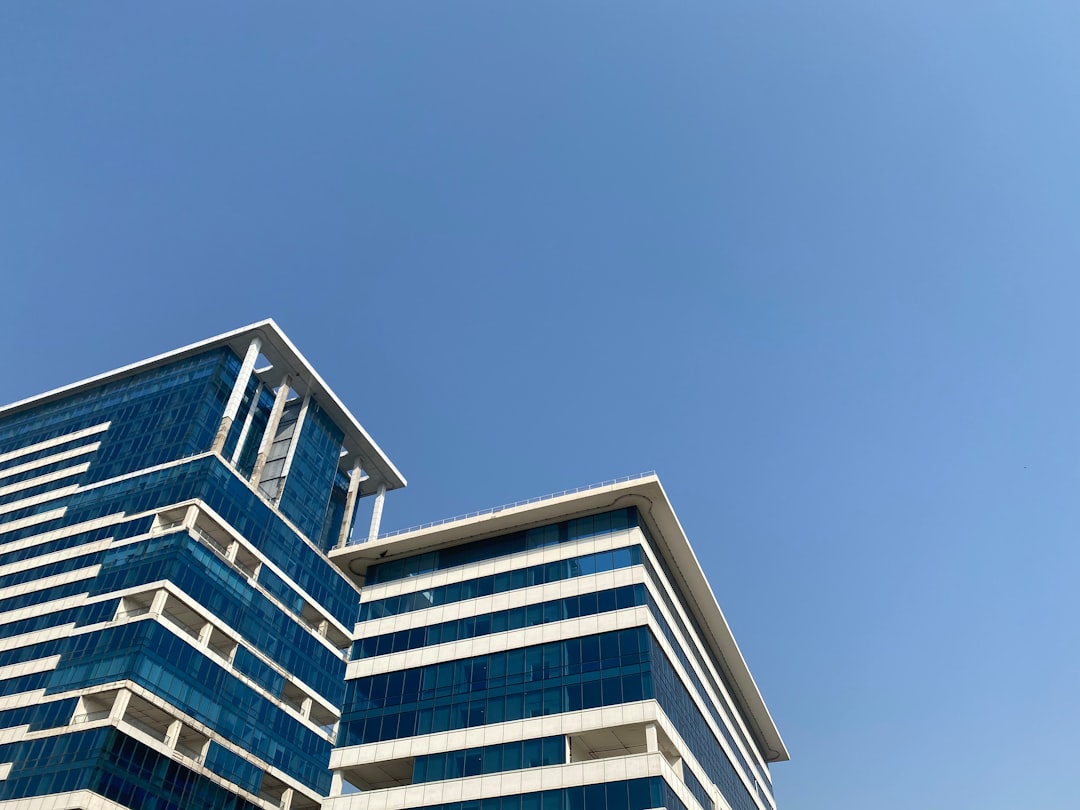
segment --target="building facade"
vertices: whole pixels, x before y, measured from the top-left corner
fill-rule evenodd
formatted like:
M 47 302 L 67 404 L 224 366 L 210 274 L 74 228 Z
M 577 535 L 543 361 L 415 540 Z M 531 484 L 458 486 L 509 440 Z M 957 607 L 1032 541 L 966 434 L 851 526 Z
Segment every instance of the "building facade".
M 783 743 L 657 477 L 648 475 L 336 549 L 329 556 L 362 590 L 341 723 L 331 763 L 334 775 L 329 810 L 647 810 L 774 810 L 769 766 L 788 757 Z
M 786 750 L 658 479 L 651 475 L 381 537 L 378 532 L 385 492 L 406 485 L 400 473 L 272 321 L 267 321 L 0 409 L 0 809 L 59 808 L 277 808 L 483 810 L 775 810 L 769 765 L 787 758 Z
M 327 550 L 347 540 L 359 498 L 374 494 L 376 519 L 384 493 L 406 482 L 275 324 L 265 322 L 0 409 L 0 807 L 189 808 L 316 808 L 331 787 L 327 763 L 339 714 L 359 591 L 327 558 Z

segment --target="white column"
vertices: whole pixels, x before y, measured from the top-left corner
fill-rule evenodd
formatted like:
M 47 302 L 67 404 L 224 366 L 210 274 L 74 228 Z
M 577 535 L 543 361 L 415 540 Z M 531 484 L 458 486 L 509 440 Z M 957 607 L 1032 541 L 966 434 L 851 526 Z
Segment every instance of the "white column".
M 648 723 L 645 725 L 646 747 L 646 751 L 652 753 L 658 752 L 659 750 L 657 728 L 655 723 Z
M 199 512 L 198 505 L 192 504 L 186 510 L 182 525 L 185 529 L 190 530 L 195 527 Z
M 257 386 L 254 396 L 247 413 L 237 443 L 229 462 L 235 466 L 243 449 L 245 443 L 255 414 L 258 409 L 258 405 L 264 385 L 260 382 Z
M 358 457 L 354 462 L 350 477 L 350 481 L 343 513 L 342 523 L 337 544 L 338 548 L 344 547 L 348 540 L 352 526 L 358 492 L 362 475 L 362 462 Z
M 283 495 L 300 435 L 307 415 L 311 400 L 310 392 L 304 398 L 297 420 L 294 426 L 287 453 L 284 461 L 277 493 L 274 502 L 279 503 Z
M 165 744 L 169 749 L 174 750 L 176 746 L 183 727 L 181 720 L 175 720 L 168 728 L 165 740 Z
M 114 700 L 109 717 L 110 722 L 114 724 L 123 718 L 131 698 L 131 692 L 125 689 L 121 689 L 117 694 Z
M 267 460 L 268 453 L 273 443 L 288 396 L 290 388 L 291 376 L 286 376 L 277 391 L 274 403 L 266 427 L 250 480 L 255 486 L 259 484 L 262 472 Z
M 379 483 L 374 504 L 368 539 L 368 543 L 377 539 L 382 515 L 386 489 L 385 483 Z
M 222 420 L 212 446 L 212 452 L 220 452 L 223 447 L 236 416 L 261 347 L 261 341 L 259 337 L 254 337 L 249 345 L 241 366 L 238 376 L 226 405 Z

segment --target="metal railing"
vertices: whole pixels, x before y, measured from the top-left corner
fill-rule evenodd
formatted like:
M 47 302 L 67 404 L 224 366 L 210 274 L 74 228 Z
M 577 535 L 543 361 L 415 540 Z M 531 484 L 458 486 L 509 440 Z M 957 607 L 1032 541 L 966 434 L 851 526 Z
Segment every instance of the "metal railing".
M 639 473 L 536 497 L 438 520 L 380 534 L 377 539 L 381 540 L 408 533 L 476 517 L 492 514 L 521 506 L 543 502 L 570 495 L 603 488 L 656 475 L 655 471 L 646 471 Z M 349 544 L 352 545 L 367 542 L 366 538 Z

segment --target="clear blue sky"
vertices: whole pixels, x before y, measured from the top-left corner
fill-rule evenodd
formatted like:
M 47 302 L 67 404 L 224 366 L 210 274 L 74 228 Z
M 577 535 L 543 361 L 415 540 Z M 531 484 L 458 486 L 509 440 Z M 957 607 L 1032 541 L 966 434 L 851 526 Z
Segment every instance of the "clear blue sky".
M 794 757 L 773 769 L 781 810 L 1076 807 L 1080 664 L 1080 468 L 1080 5 L 1073 1 L 713 2 L 61 3 L 0 3 L 0 339 L 6 402 L 271 315 L 283 326 L 411 480 L 386 503 L 389 529 L 647 469 L 659 470 Z

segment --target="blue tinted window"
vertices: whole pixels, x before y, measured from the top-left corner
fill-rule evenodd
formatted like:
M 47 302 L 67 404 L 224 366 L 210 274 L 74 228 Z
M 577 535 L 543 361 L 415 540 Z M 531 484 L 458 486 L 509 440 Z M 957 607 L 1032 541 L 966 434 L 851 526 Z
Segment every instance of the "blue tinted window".
M 262 781 L 263 773 L 259 768 L 211 740 L 207 753 L 205 763 L 206 767 L 228 780 L 253 793 L 258 793 Z
M 626 529 L 639 524 L 636 508 L 631 507 L 599 515 L 572 520 L 466 544 L 447 549 L 413 556 L 371 566 L 366 574 L 368 583 L 377 584 L 499 557 L 511 554 Z
M 0 783 L 0 800 L 9 800 L 83 789 L 88 789 L 113 801 L 134 807 L 189 808 L 196 810 L 256 810 L 256 806 L 211 781 L 111 728 L 98 729 L 43 738 L 10 746 L 4 758 L 14 762 L 8 779 Z
M 292 461 L 279 506 L 283 514 L 290 518 L 305 535 L 314 542 L 319 541 L 337 471 L 344 434 L 329 418 L 313 398 L 309 402 L 306 415 L 294 448 Z
M 69 638 L 70 645 L 57 668 L 49 674 L 47 693 L 65 691 L 77 686 L 86 687 L 128 678 L 153 692 L 239 746 L 284 769 L 305 784 L 323 793 L 329 789 L 330 776 L 326 769 L 330 743 L 300 722 L 289 716 L 275 704 L 235 678 L 232 674 L 154 621 L 137 621 Z
M 353 659 L 360 659 L 456 641 L 465 638 L 470 638 L 552 622 L 574 617 L 589 616 L 619 608 L 645 604 L 645 585 L 625 585 L 620 588 L 595 593 L 556 599 L 536 605 L 511 608 L 479 616 L 404 630 L 379 636 L 370 636 L 358 640 L 353 646 Z
M 424 609 L 467 599 L 466 592 L 473 593 L 481 589 L 481 583 L 495 593 L 578 577 L 592 570 L 611 570 L 613 563 L 612 552 L 607 551 L 559 561 L 555 564 L 543 564 L 480 578 L 462 583 L 454 583 L 419 592 L 360 603 L 358 620 L 362 621 Z M 641 546 L 630 546 L 619 559 L 621 568 L 641 563 Z M 506 617 L 511 629 L 529 624 L 525 613 Z M 597 569 L 597 559 L 606 567 Z M 588 608 L 595 614 L 596 608 Z
M 413 783 L 451 779 L 566 763 L 565 740 L 562 736 L 527 740 L 417 757 L 414 762 Z
M 662 807 L 671 810 L 687 810 L 683 804 L 659 776 L 625 781 L 487 798 L 480 800 L 469 800 L 422 807 L 417 810 L 645 810 Z

